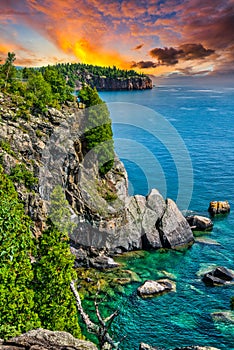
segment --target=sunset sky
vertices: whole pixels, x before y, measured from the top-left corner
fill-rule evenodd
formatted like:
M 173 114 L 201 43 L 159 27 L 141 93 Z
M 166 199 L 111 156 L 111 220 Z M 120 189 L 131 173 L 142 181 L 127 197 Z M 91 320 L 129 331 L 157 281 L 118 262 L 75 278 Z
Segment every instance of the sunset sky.
M 234 0 L 0 0 L 0 57 L 3 62 L 8 51 L 15 51 L 17 58 L 16 65 L 35 66 L 54 64 L 60 62 L 82 62 L 92 64 L 111 66 L 115 65 L 121 68 L 133 68 L 142 72 L 157 75 L 172 74 L 197 75 L 204 74 L 217 75 L 234 73 Z

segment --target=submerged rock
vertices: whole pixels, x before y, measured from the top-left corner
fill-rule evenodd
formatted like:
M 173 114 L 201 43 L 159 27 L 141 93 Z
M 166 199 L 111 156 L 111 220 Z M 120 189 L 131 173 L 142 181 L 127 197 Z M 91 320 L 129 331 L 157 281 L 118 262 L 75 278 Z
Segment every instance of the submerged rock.
M 197 215 L 192 215 L 194 216 L 190 216 L 186 217 L 186 219 L 188 222 L 192 230 L 197 231 L 208 231 L 212 230 L 213 226 L 213 222 L 209 218 Z
M 165 292 L 175 291 L 176 289 L 176 283 L 167 279 L 163 279 L 155 281 L 151 280 L 148 280 L 141 286 L 137 289 L 137 293 L 142 297 L 152 297 Z
M 217 214 L 226 214 L 230 212 L 230 205 L 228 201 L 211 201 L 208 210 L 211 215 L 213 216 Z
M 91 259 L 90 260 L 90 266 L 95 268 L 98 269 L 102 269 L 115 268 L 119 266 L 119 264 L 115 262 L 113 258 L 105 256 L 98 256 L 98 257 Z
M 216 267 L 215 269 L 205 274 L 202 279 L 206 284 L 211 285 L 222 285 L 226 284 L 234 279 L 234 275 L 231 271 L 224 267 Z
M 219 312 L 215 312 L 211 314 L 212 317 L 214 321 L 226 323 L 229 323 L 234 324 L 234 315 L 232 311 L 221 311 Z
M 36 329 L 28 332 L 17 337 L 12 338 L 0 345 L 0 350 L 62 350 L 97 350 L 97 347 L 91 342 L 78 339 L 75 338 L 70 334 L 66 332 L 54 331 L 47 330 L 41 329 Z

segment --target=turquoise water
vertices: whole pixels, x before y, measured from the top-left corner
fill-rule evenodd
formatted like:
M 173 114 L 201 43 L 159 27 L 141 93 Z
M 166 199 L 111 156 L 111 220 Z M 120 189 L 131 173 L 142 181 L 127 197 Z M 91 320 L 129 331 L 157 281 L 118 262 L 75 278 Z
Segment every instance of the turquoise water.
M 119 259 L 126 268 L 136 272 L 139 282 L 133 282 L 123 287 L 121 291 L 108 300 L 104 306 L 112 310 L 119 306 L 120 314 L 112 326 L 117 339 L 127 335 L 122 344 L 122 349 L 138 349 L 139 343 L 143 341 L 153 346 L 159 346 L 169 349 L 176 346 L 189 345 L 208 345 L 224 349 L 234 349 L 234 323 L 217 321 L 212 318 L 213 311 L 230 311 L 230 299 L 234 292 L 234 285 L 214 288 L 205 286 L 201 280 L 202 273 L 213 266 L 221 265 L 234 269 L 233 263 L 234 247 L 233 243 L 234 225 L 234 210 L 228 216 L 215 219 L 213 231 L 204 237 L 217 241 L 215 245 L 196 243 L 187 252 L 146 252 L 142 255 L 123 256 Z M 159 113 L 174 126 L 184 141 L 191 158 L 193 170 L 193 188 L 192 197 L 188 207 L 179 209 L 188 209 L 206 215 L 210 200 L 228 200 L 234 208 L 234 89 L 223 87 L 180 86 L 171 84 L 158 87 L 150 91 L 120 92 L 107 92 L 99 94 L 107 102 L 116 102 L 138 104 L 148 107 Z M 154 128 L 154 118 L 148 118 L 147 113 L 143 111 L 144 128 L 135 127 L 135 115 L 129 115 L 131 125 L 125 125 L 120 114 L 118 124 L 118 113 L 114 117 L 114 137 L 123 141 L 116 144 L 117 152 L 123 160 L 128 171 L 131 193 L 147 194 L 151 184 L 155 185 L 167 196 L 176 200 L 179 190 L 185 197 L 188 193 L 178 186 L 178 172 L 173 158 L 164 145 L 146 131 L 148 125 Z M 177 282 L 177 291 L 155 298 L 143 300 L 136 295 L 137 286 L 147 279 L 157 279 L 168 275 Z M 162 188 L 153 161 L 148 163 L 146 148 L 150 151 L 163 169 Z M 130 146 L 134 140 L 140 144 L 134 153 Z M 190 170 L 186 168 L 187 159 L 182 165 L 185 173 Z M 231 311 L 229 316 L 234 317 Z

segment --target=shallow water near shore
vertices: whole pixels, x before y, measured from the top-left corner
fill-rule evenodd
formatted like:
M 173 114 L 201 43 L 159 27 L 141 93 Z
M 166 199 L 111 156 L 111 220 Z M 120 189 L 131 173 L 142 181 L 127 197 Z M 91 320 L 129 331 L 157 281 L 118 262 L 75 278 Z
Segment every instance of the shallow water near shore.
M 211 316 L 216 311 L 230 311 L 230 299 L 234 294 L 234 285 L 219 287 L 207 287 L 201 280 L 201 276 L 218 264 L 234 270 L 233 262 L 234 250 L 233 244 L 234 224 L 234 154 L 233 150 L 234 138 L 234 108 L 233 89 L 222 87 L 202 87 L 171 85 L 163 85 L 149 91 L 117 92 L 102 92 L 100 97 L 107 102 L 125 102 L 144 105 L 162 114 L 176 129 L 184 141 L 192 160 L 194 175 L 194 188 L 189 208 L 182 208 L 208 216 L 207 210 L 210 200 L 229 200 L 232 209 L 229 215 L 215 218 L 213 231 L 205 235 L 188 250 L 181 252 L 170 251 L 140 252 L 126 254 L 116 259 L 122 264 L 124 269 L 135 272 L 135 281 L 121 285 L 120 289 L 111 290 L 103 306 L 108 313 L 119 307 L 120 313 L 112 327 L 117 340 L 125 336 L 121 349 L 138 349 L 140 341 L 167 349 L 178 346 L 195 345 L 216 347 L 220 349 L 234 350 L 234 324 L 231 318 L 221 320 Z M 142 300 L 136 293 L 137 287 L 147 279 L 156 279 L 164 277 L 176 280 L 177 290 L 159 297 Z M 163 146 L 157 145 L 155 156 L 160 162 L 165 174 L 167 186 L 167 196 L 176 200 L 178 189 L 178 178 L 175 165 Z M 149 189 L 143 170 L 131 160 L 131 153 L 128 158 L 126 154 L 122 157 L 128 172 L 132 193 L 146 195 Z M 118 124 L 115 118 L 113 127 L 115 139 L 134 138 L 148 148 L 152 147 L 152 140 L 141 129 L 137 132 Z M 92 298 L 84 300 L 87 310 L 92 310 Z M 155 169 L 148 169 L 152 177 L 157 177 Z M 144 158 L 144 154 L 138 154 L 140 158 Z M 205 237 L 209 242 L 205 243 Z M 233 311 L 229 313 L 233 317 Z

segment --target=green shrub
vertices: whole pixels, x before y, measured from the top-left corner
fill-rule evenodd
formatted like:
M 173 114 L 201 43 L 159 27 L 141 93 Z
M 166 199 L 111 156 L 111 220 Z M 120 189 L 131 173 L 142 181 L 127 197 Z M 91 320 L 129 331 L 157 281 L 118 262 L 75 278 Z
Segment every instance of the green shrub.
M 2 140 L 0 140 L 0 148 L 1 148 L 10 155 L 12 155 L 13 157 L 17 157 L 16 156 L 15 152 L 11 149 L 11 146 L 9 142 Z
M 38 179 L 35 177 L 33 175 L 31 171 L 30 172 L 22 162 L 21 164 L 17 164 L 16 166 L 11 169 L 11 172 L 9 176 L 12 181 L 15 182 L 24 184 L 26 187 L 30 189 L 38 183 Z

